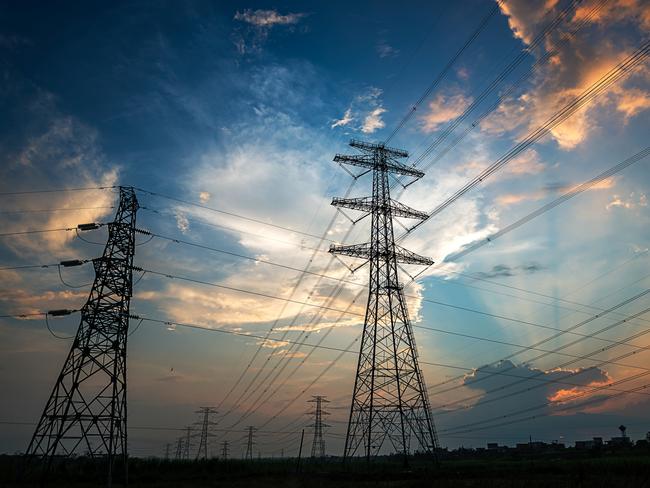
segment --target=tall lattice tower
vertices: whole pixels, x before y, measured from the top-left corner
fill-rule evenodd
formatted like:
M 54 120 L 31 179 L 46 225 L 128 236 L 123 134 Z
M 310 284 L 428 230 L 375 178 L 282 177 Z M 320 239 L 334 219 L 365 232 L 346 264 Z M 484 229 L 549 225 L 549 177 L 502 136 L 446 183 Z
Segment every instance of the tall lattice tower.
M 201 458 L 208 459 L 209 430 L 211 426 L 216 425 L 216 423 L 210 420 L 210 415 L 218 413 L 216 409 L 212 407 L 201 407 L 196 413 L 202 414 L 203 416 L 201 423 L 201 433 L 199 446 L 197 451 L 196 460 Z
M 311 455 L 312 458 L 321 458 L 325 456 L 325 442 L 323 436 L 323 428 L 329 426 L 323 423 L 323 415 L 329 415 L 329 412 L 322 410 L 322 403 L 330 403 L 324 396 L 316 395 L 318 396 L 313 396 L 311 400 L 308 400 L 309 403 L 315 403 L 315 407 L 311 414 L 314 415 L 314 424 L 311 425 L 314 430 L 314 435 L 312 444 Z
M 119 204 L 114 221 L 108 224 L 108 239 L 102 257 L 94 260 L 95 278 L 88 300 L 81 310 L 81 322 L 69 353 L 50 396 L 27 450 L 27 456 L 45 458 L 47 470 L 55 455 L 69 456 L 82 450 L 93 458 L 105 456 L 108 462 L 108 481 L 110 486 L 114 461 L 117 456 L 122 457 L 126 475 L 127 447 L 127 368 L 126 364 L 130 301 L 132 294 L 132 271 L 135 248 L 136 218 L 138 202 L 133 188 L 119 187 Z M 97 224 L 88 224 L 83 228 L 94 228 Z
M 426 213 L 412 209 L 390 198 L 389 173 L 420 179 L 425 174 L 399 161 L 408 156 L 407 152 L 377 144 L 352 140 L 349 145 L 361 152 L 357 155 L 335 155 L 334 162 L 363 168 L 372 172 L 372 196 L 346 199 L 334 198 L 331 205 L 362 211 L 371 215 L 371 237 L 368 243 L 331 247 L 329 252 L 368 260 L 370 264 L 369 293 L 345 446 L 344 458 L 356 456 L 361 447 L 367 459 L 380 453 L 387 438 L 395 451 L 407 455 L 411 449 L 411 435 L 415 437 L 421 451 L 435 453 L 438 443 L 425 384 L 418 362 L 418 356 L 403 292 L 398 279 L 398 263 L 425 265 L 432 265 L 433 261 L 404 249 L 395 243 L 393 221 L 394 217 L 426 219 Z
M 247 439 L 247 445 L 245 455 L 245 459 L 248 460 L 252 461 L 253 457 L 253 447 L 255 443 L 254 440 L 254 431 L 256 430 L 253 426 L 249 426 L 247 430 L 248 430 Z

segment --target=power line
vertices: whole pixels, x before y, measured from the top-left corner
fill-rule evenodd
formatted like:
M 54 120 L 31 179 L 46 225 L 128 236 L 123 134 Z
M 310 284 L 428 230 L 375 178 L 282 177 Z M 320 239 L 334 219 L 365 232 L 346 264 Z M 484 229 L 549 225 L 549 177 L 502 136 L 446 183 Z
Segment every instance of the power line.
M 477 27 L 472 34 L 443 68 L 436 78 L 431 82 L 424 92 L 402 119 L 384 142 L 387 144 L 408 121 L 419 107 L 430 94 L 439 84 L 459 58 L 476 39 L 484 29 L 489 21 L 496 13 L 499 9 L 499 2 L 497 2 L 482 19 Z
M 323 239 L 333 243 L 338 242 L 334 240 L 324 237 L 283 226 L 264 221 L 254 218 L 212 207 L 206 205 L 159 193 L 136 187 L 134 189 L 137 191 L 162 198 L 214 212 L 263 225 L 298 234 L 318 239 Z
M 65 211 L 78 211 L 85 210 L 108 209 L 114 209 L 114 206 L 97 206 L 95 207 L 74 207 L 64 208 L 42 209 L 27 209 L 7 211 L 0 211 L 0 214 L 12 214 L 35 213 L 45 213 Z
M 445 262 L 456 260 L 461 258 L 487 244 L 491 243 L 498 238 L 518 228 L 537 217 L 591 188 L 633 164 L 646 158 L 650 153 L 650 146 L 642 150 L 611 168 L 601 173 L 590 180 L 573 187 L 557 198 L 486 238 L 467 246 L 459 252 L 453 254 L 445 259 Z
M 34 190 L 23 191 L 9 192 L 4 192 L 0 193 L 0 196 L 22 195 L 31 194 L 57 193 L 60 192 L 75 192 L 80 191 L 117 189 L 120 186 L 99 186 L 95 187 L 88 187 L 68 188 L 56 189 Z
M 518 155 L 542 137 L 546 135 L 556 126 L 562 123 L 586 104 L 599 95 L 607 88 L 628 74 L 645 59 L 650 51 L 650 41 L 645 41 L 634 53 L 618 64 L 571 102 L 566 105 L 536 129 L 530 132 L 525 138 L 487 168 L 440 204 L 428 214 L 428 218 L 412 226 L 401 236 L 400 240 L 427 221 L 436 216 L 469 191 L 480 184 L 510 162 Z

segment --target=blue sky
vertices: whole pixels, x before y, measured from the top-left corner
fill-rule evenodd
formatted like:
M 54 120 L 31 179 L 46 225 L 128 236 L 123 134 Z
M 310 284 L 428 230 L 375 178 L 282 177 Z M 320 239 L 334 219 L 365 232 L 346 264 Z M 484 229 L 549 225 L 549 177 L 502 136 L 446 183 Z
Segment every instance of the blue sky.
M 156 239 L 138 248 L 135 262 L 146 268 L 345 310 L 367 282 L 362 272 L 353 275 L 325 252 L 330 242 L 317 237 L 352 243 L 368 239 L 365 223 L 353 226 L 328 203 L 347 190 L 351 178 L 331 161 L 336 153 L 350 152 L 348 139 L 385 140 L 493 8 L 494 2 L 479 0 L 459 4 L 436 2 L 281 3 L 253 2 L 115 3 L 110 6 L 5 4 L 0 22 L 1 80 L 0 146 L 2 191 L 128 184 L 254 219 L 247 220 L 139 192 L 138 225 L 158 233 L 292 267 L 352 281 L 336 292 L 335 281 L 284 269 Z M 594 350 L 646 330 L 647 315 L 588 338 L 567 334 L 550 340 L 554 329 L 566 329 L 648 288 L 648 163 L 645 159 L 456 262 L 449 259 L 466 245 L 485 238 L 648 146 L 650 75 L 646 62 L 403 241 L 405 246 L 438 262 L 406 290 L 422 360 L 447 366 L 422 365 L 443 446 L 484 445 L 486 439 L 510 443 L 534 437 L 546 440 L 616 435 L 619 423 L 629 424 L 629 433 L 640 438 L 650 427 L 645 393 L 606 397 L 644 384 L 644 378 L 625 381 L 650 366 L 643 336 L 595 355 Z M 394 197 L 428 212 L 495 161 L 639 47 L 650 23 L 650 9 L 640 1 L 585 2 L 579 7 L 553 1 L 507 1 L 502 4 L 390 143 L 408 150 L 428 175 Z M 144 425 L 176 429 L 194 421 L 197 406 L 220 403 L 260 344 L 262 352 L 238 389 L 221 406 L 220 428 L 265 425 L 263 455 L 294 447 L 296 438 L 271 432 L 296 429 L 310 420 L 304 415 L 310 395 L 326 395 L 333 400 L 328 452 L 339 453 L 355 368 L 354 355 L 346 355 L 309 386 L 338 354 L 330 350 L 290 350 L 287 344 L 144 323 L 129 340 L 130 441 L 134 454 L 157 454 L 178 432 L 137 430 Z M 131 310 L 140 315 L 262 335 L 275 323 L 274 336 L 338 347 L 347 347 L 360 331 L 360 316 L 339 314 L 147 274 L 136 287 Z M 50 336 L 42 320 L 1 319 L 0 380 L 9 400 L 0 405 L 0 421 L 32 422 L 37 419 L 70 343 Z M 73 226 L 86 221 L 110 221 L 116 194 L 105 191 L 0 196 L 0 220 L 6 232 Z M 0 310 L 6 314 L 82 306 L 88 289 L 65 287 L 55 269 L 1 272 Z M 2 267 L 98 256 L 102 249 L 65 232 L 1 238 L 0 253 Z M 466 423 L 540 404 L 547 416 L 496 429 L 458 433 Z M 501 374 L 472 386 L 472 368 L 508 368 L 509 373 L 546 379 L 525 381 L 532 391 L 498 399 L 515 379 Z M 593 321 L 577 329 L 586 336 L 648 307 L 646 296 Z M 31 426 L 4 424 L 0 450 L 10 452 L 26 448 Z M 291 360 L 267 392 L 256 383 L 235 403 L 260 367 L 263 378 L 285 353 Z M 92 280 L 91 269 L 64 270 L 66 282 L 77 285 Z M 540 44 L 533 39 L 566 8 L 566 17 Z M 549 339 L 536 348 L 556 352 L 524 351 L 505 363 L 498 361 L 521 349 L 508 344 L 528 345 Z M 62 335 L 74 333 L 78 316 L 53 322 Z M 491 90 L 486 89 L 522 51 L 521 63 Z M 359 179 L 351 195 L 366 195 L 370 182 Z M 448 138 L 435 143 L 468 109 L 467 116 Z M 571 393 L 595 400 L 587 407 L 571 401 Z M 236 444 L 243 433 L 218 434 Z M 100 230 L 86 239 L 101 243 L 106 237 Z M 350 310 L 363 314 L 363 294 Z M 8 213 L 66 207 L 68 211 Z M 266 222 L 312 235 L 291 232 L 255 221 Z M 426 158 L 419 158 L 432 142 L 437 145 Z M 464 131 L 466 135 L 452 148 L 445 148 Z M 239 421 L 251 404 L 254 414 Z M 556 377 L 576 373 L 563 383 Z M 630 358 L 614 359 L 636 349 Z

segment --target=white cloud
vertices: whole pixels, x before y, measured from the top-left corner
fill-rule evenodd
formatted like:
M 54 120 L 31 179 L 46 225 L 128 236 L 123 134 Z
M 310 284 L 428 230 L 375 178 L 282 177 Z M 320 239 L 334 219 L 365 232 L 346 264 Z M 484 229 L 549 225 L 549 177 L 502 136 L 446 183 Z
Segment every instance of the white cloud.
M 334 121 L 331 125 L 331 128 L 333 128 L 341 126 L 345 126 L 347 125 L 355 119 L 352 116 L 352 109 L 350 106 L 345 112 L 342 118 Z
M 255 10 L 247 9 L 242 12 L 237 11 L 234 17 L 235 20 L 245 22 L 258 27 L 271 27 L 275 25 L 291 25 L 297 23 L 308 14 L 302 13 L 291 13 L 284 15 L 280 14 L 275 10 Z
M 364 119 L 364 121 L 361 127 L 361 132 L 368 134 L 372 133 L 381 128 L 385 127 L 385 123 L 380 116 L 387 111 L 382 107 L 377 107 L 368 114 Z
M 201 191 L 200 193 L 199 191 L 199 199 L 202 204 L 204 204 L 208 202 L 209 201 L 211 197 L 210 193 L 205 191 Z

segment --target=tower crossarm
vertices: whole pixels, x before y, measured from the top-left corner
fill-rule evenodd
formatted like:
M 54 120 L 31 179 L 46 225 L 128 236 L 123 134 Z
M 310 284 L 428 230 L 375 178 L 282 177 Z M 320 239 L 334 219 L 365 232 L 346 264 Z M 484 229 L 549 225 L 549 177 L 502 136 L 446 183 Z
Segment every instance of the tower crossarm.
M 381 158 L 379 159 L 372 155 L 365 154 L 363 155 L 349 155 L 337 154 L 334 158 L 334 162 L 370 169 L 384 169 L 388 172 L 416 178 L 420 178 L 424 176 L 424 173 L 412 167 L 407 166 L 391 158 Z
M 379 251 L 377 256 L 386 259 L 391 259 L 394 257 L 399 263 L 408 264 L 416 264 L 429 266 L 435 263 L 430 259 L 403 248 L 401 246 L 395 245 L 394 251 L 383 252 Z M 330 245 L 329 253 L 344 255 L 357 258 L 371 259 L 375 257 L 372 252 L 370 243 L 363 243 L 361 244 L 347 245 L 343 246 L 337 245 Z
M 425 212 L 419 211 L 412 208 L 397 201 L 391 199 L 389 205 L 383 206 L 381 205 L 377 206 L 387 214 L 388 209 L 393 217 L 400 217 L 418 219 L 427 219 L 429 215 Z M 367 212 L 371 212 L 375 207 L 371 197 L 349 198 L 335 198 L 331 201 L 333 206 L 347 208 Z

